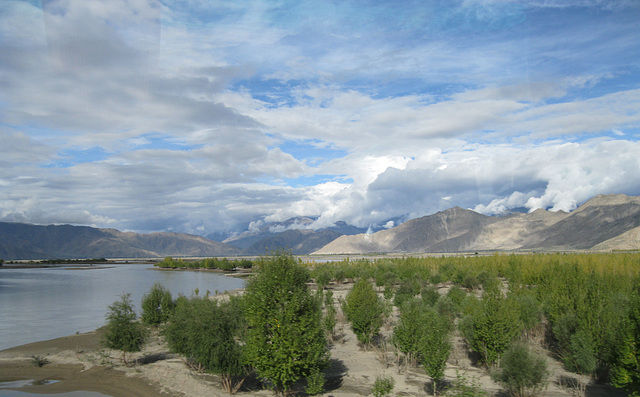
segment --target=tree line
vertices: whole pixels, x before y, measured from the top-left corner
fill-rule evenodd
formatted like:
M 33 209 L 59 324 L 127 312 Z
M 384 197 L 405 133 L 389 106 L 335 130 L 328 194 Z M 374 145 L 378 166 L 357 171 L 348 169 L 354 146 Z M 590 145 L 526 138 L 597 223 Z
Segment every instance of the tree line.
M 238 268 L 248 269 L 252 268 L 253 264 L 251 260 L 246 258 L 238 259 L 219 258 L 213 257 L 200 260 L 193 260 L 175 259 L 170 256 L 164 258 L 161 262 L 156 263 L 153 265 L 160 268 L 181 269 L 216 269 L 226 271 L 232 271 Z
M 143 297 L 141 323 L 160 327 L 171 350 L 184 355 L 193 367 L 221 374 L 223 387 L 230 392 L 236 392 L 249 372 L 278 394 L 284 394 L 303 383 L 307 394 L 321 393 L 325 387 L 324 371 L 329 363 L 329 345 L 335 337 L 336 312 L 341 309 L 363 348 L 389 341 L 400 360 L 411 365 L 420 365 L 433 380 L 432 392 L 441 392 L 445 366 L 452 350 L 452 335 L 462 335 L 480 363 L 509 394 L 518 397 L 538 395 L 550 375 L 545 360 L 531 345 L 532 335 L 545 335 L 545 345 L 569 371 L 590 375 L 593 380 L 637 393 L 640 388 L 640 257 L 635 254 L 555 254 L 442 257 L 355 260 L 305 265 L 290 255 L 282 254 L 257 260 L 244 295 L 223 300 L 197 296 L 173 298 L 162 285 L 156 285 Z M 141 345 L 144 338 L 144 328 L 130 312 L 121 316 L 127 297 L 110 308 L 106 336 L 107 346 L 126 351 L 132 348 L 120 340 L 132 340 Z M 452 396 L 483 395 L 479 388 L 459 378 L 446 393 Z M 341 283 L 354 283 L 345 299 L 335 303 L 330 286 Z M 387 395 L 394 385 L 381 378 L 375 380 L 374 395 Z M 394 331 L 388 341 L 379 332 L 386 321 Z M 113 318 L 114 313 L 138 331 L 121 331 L 128 328 Z M 394 319 L 390 314 L 395 306 L 399 315 Z M 314 291 L 310 286 L 312 280 L 318 288 Z

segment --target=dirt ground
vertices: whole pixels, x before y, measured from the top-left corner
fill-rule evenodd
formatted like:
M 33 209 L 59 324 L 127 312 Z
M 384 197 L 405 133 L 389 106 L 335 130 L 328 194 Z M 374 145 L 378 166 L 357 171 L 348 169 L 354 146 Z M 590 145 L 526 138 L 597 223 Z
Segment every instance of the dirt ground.
M 169 352 L 158 333 L 154 332 L 142 352 L 132 355 L 131 359 L 136 361 L 135 365 L 125 366 L 119 361 L 120 353 L 103 349 L 100 344 L 102 330 L 25 345 L 0 351 L 0 389 L 8 389 L 1 382 L 21 380 L 30 380 L 28 384 L 14 389 L 32 393 L 61 393 L 73 391 L 93 391 L 116 397 L 129 396 L 229 396 L 220 387 L 219 379 L 215 376 L 199 374 L 186 366 L 182 358 Z M 391 336 L 393 317 L 383 326 L 380 347 L 365 349 L 359 346 L 355 336 L 338 311 L 337 339 L 332 343 L 330 367 L 326 370 L 327 386 L 326 396 L 345 397 L 370 395 L 375 378 L 382 375 L 393 377 L 395 384 L 392 395 L 401 396 L 423 396 L 432 394 L 430 379 L 421 368 L 402 364 L 386 340 Z M 548 363 L 552 373 L 544 395 L 551 397 L 569 396 L 582 397 L 621 397 L 625 395 L 604 385 L 596 385 L 577 375 L 565 372 L 559 363 L 547 355 Z M 472 365 L 462 338 L 454 335 L 454 347 L 447 366 L 445 384 L 451 384 L 458 372 L 491 395 L 503 395 L 499 386 L 492 381 L 486 370 Z M 272 391 L 260 390 L 255 380 L 247 379 L 245 386 L 236 396 L 272 396 Z M 330 285 L 336 300 L 345 297 L 351 285 Z M 34 356 L 47 360 L 47 364 L 39 367 L 33 363 Z

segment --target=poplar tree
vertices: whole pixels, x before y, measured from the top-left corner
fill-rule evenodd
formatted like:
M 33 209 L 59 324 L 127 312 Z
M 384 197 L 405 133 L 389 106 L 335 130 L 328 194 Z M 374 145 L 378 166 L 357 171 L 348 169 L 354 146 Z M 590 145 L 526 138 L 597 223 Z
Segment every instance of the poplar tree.
M 245 298 L 245 312 L 248 329 L 245 350 L 247 363 L 253 367 L 259 377 L 278 394 L 286 394 L 295 382 L 301 379 L 316 376 L 328 364 L 328 351 L 322 323 L 321 301 L 309 291 L 306 283 L 310 280 L 309 272 L 299 264 L 291 255 L 281 253 L 271 258 L 264 258 L 255 265 L 257 273 L 247 284 Z

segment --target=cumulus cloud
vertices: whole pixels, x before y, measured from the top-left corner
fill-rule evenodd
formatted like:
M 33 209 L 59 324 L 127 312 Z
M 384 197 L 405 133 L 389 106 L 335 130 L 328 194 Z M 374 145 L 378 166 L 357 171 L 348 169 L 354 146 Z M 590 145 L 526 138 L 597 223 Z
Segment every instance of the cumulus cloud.
M 640 92 L 637 88 L 637 5 L 621 2 L 590 2 L 564 7 L 565 2 L 457 1 L 445 6 L 367 7 L 348 2 L 339 4 L 253 2 L 249 5 L 220 2 L 197 2 L 186 5 L 152 0 L 56 0 L 41 3 L 7 1 L 0 15 L 0 220 L 46 223 L 78 223 L 141 231 L 173 230 L 202 234 L 259 227 L 298 216 L 318 217 L 311 228 L 329 227 L 339 220 L 357 225 L 391 227 L 404 219 L 425 215 L 457 205 L 489 214 L 502 214 L 518 208 L 570 210 L 597 193 L 639 194 L 637 127 L 640 123 Z M 303 147 L 292 151 L 291 141 Z M 316 148 L 311 156 L 304 145 Z

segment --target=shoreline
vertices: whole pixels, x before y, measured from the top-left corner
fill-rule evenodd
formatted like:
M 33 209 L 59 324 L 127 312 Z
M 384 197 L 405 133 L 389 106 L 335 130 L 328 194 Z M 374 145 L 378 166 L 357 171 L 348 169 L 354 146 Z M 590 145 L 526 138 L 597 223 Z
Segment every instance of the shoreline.
M 0 390 L 11 390 L 42 394 L 67 393 L 77 391 L 85 391 L 96 392 L 115 397 L 138 396 L 147 396 L 151 397 L 164 395 L 160 385 L 138 376 L 132 376 L 116 367 L 100 364 L 98 353 L 102 348 L 100 342 L 103 333 L 102 328 L 94 331 L 17 346 L 0 351 L 0 382 L 4 382 L 24 380 L 31 382 L 21 387 L 2 387 L 0 383 Z M 40 368 L 33 363 L 33 356 L 49 361 Z
M 220 376 L 195 372 L 187 366 L 180 355 L 171 353 L 156 328 L 152 332 L 142 351 L 129 356 L 135 366 L 124 366 L 119 360 L 120 352 L 102 348 L 101 343 L 104 328 L 92 331 L 0 350 L 0 382 L 21 380 L 58 381 L 54 383 L 16 387 L 4 387 L 0 383 L 0 390 L 14 390 L 42 394 L 66 393 L 76 391 L 96 392 L 115 397 L 136 396 L 145 397 L 168 396 L 229 396 L 220 386 Z M 409 366 L 394 361 L 394 351 L 386 345 L 363 350 L 343 315 L 338 315 L 336 329 L 336 338 L 329 344 L 330 366 L 325 371 L 327 386 L 324 394 L 336 397 L 357 397 L 370 395 L 374 381 L 379 375 L 394 378 L 396 395 L 417 396 L 427 395 L 431 381 L 422 367 Z M 453 349 L 445 370 L 444 382 L 450 385 L 461 374 L 487 392 L 488 397 L 501 395 L 503 389 L 492 380 L 487 370 L 473 364 L 461 335 L 452 335 Z M 583 383 L 590 397 L 627 397 L 627 393 L 602 384 L 594 384 L 589 377 L 566 372 L 553 356 L 545 355 L 551 374 L 545 392 L 545 397 L 574 397 L 578 391 L 568 379 Z M 236 393 L 237 397 L 259 397 L 274 396 L 272 391 L 260 388 L 254 379 L 245 383 L 245 387 Z M 331 284 L 329 289 L 333 291 L 335 299 L 344 299 L 352 284 Z M 381 333 L 388 341 L 393 330 L 388 321 L 381 329 Z M 49 361 L 40 368 L 34 364 L 33 356 Z M 240 293 L 241 288 L 228 293 Z

